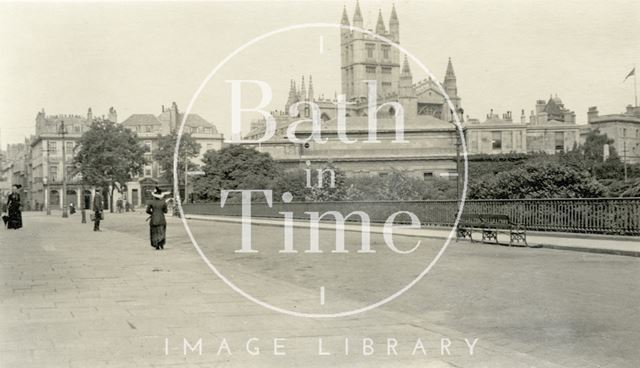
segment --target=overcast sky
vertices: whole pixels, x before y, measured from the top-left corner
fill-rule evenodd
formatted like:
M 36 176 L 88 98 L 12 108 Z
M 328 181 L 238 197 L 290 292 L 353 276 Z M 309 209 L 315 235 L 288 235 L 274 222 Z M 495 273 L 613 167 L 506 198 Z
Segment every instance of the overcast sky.
M 344 4 L 352 18 L 355 1 L 306 1 L 302 2 L 94 3 L 0 3 L 0 144 L 15 143 L 34 133 L 36 112 L 43 108 L 50 114 L 85 114 L 90 106 L 96 115 L 104 114 L 111 105 L 117 109 L 120 122 L 133 113 L 160 113 L 161 105 L 167 106 L 175 100 L 183 111 L 203 79 L 219 61 L 242 44 L 266 32 L 290 25 L 315 22 L 338 23 Z M 448 56 L 452 58 L 465 114 L 482 119 L 491 108 L 500 113 L 511 109 L 517 117 L 523 108 L 529 113 L 537 100 L 558 93 L 567 107 L 577 112 L 578 123 L 585 123 L 588 106 L 597 105 L 601 113 L 617 113 L 633 102 L 633 79 L 621 82 L 634 65 L 640 66 L 640 2 L 634 0 L 594 1 L 543 0 L 413 1 L 395 1 L 400 22 L 401 44 L 417 56 L 439 79 L 443 78 Z M 290 78 L 300 79 L 301 74 L 313 74 L 315 93 L 332 97 L 339 88 L 338 30 L 316 29 L 277 35 L 238 55 L 213 79 L 197 102 L 194 111 L 214 123 L 222 133 L 228 134 L 228 87 L 224 79 L 265 79 L 272 85 L 274 97 L 271 107 L 281 109 L 286 99 Z M 392 1 L 360 1 L 366 26 L 374 28 L 379 8 L 387 24 Z M 414 81 L 425 76 L 414 67 Z M 324 50 L 319 52 L 319 38 L 324 38 Z

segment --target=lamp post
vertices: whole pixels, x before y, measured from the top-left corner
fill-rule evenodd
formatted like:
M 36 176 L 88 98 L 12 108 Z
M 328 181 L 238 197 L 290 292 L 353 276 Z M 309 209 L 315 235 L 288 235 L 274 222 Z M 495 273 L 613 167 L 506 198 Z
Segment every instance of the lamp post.
M 51 216 L 51 212 L 49 204 L 50 201 L 48 187 L 48 176 L 44 176 L 42 180 L 43 180 L 44 192 L 44 198 L 46 209 L 46 214 Z M 47 170 L 48 168 L 48 163 L 47 165 Z
M 460 157 L 462 141 L 460 135 L 466 133 L 466 128 L 460 126 L 461 133 L 453 118 L 453 114 L 451 114 L 451 118 L 449 122 L 454 125 L 454 130 L 456 138 L 456 195 L 457 201 L 461 201 L 460 192 L 460 185 L 461 187 L 460 179 L 461 177 L 460 172 L 461 162 Z M 461 116 L 463 116 L 464 112 L 463 108 L 458 108 L 457 113 Z M 461 119 L 461 124 L 463 121 Z
M 65 136 L 67 133 L 64 123 L 64 121 L 61 121 L 58 131 L 58 133 L 62 138 L 62 185 L 63 183 L 62 192 L 62 217 L 67 219 L 68 215 L 66 199 L 67 190 L 66 185 L 66 147 Z

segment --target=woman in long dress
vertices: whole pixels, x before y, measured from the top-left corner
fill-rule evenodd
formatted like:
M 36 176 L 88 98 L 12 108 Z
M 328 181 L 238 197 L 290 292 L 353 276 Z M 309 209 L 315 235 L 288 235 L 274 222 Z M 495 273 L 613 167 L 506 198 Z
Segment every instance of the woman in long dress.
M 149 221 L 150 223 L 150 240 L 151 246 L 155 248 L 156 250 L 163 249 L 166 242 L 166 223 L 165 214 L 168 211 L 166 202 L 163 199 L 165 195 L 157 186 L 152 193 L 153 199 L 147 203 L 146 213 L 150 215 Z
M 21 207 L 20 196 L 18 192 L 22 185 L 14 185 L 12 193 L 9 195 L 7 203 L 7 210 L 8 214 L 7 227 L 9 229 L 20 229 L 22 226 Z

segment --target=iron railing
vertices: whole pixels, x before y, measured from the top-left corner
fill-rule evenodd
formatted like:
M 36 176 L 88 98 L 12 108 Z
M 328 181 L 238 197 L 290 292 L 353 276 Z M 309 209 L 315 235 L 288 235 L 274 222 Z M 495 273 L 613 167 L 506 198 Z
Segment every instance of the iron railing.
M 609 198 L 587 199 L 528 199 L 506 200 L 466 200 L 463 213 L 485 213 L 509 215 L 511 220 L 529 230 L 542 231 L 628 235 L 640 235 L 640 198 Z M 290 211 L 296 219 L 308 219 L 306 212 L 316 212 L 337 211 L 345 215 L 353 211 L 364 211 L 369 215 L 371 222 L 383 223 L 393 213 L 399 211 L 409 211 L 415 213 L 424 226 L 453 226 L 458 209 L 458 202 L 454 200 L 431 200 L 427 201 L 368 201 L 294 202 L 290 203 L 274 202 L 272 207 L 268 207 L 265 202 L 252 202 L 252 217 L 282 217 L 279 212 Z M 227 203 L 222 209 L 218 203 L 185 204 L 184 209 L 187 214 L 230 216 L 241 216 L 241 205 L 237 203 Z M 395 222 L 400 222 L 404 219 L 400 215 Z M 357 216 L 347 219 L 359 221 Z

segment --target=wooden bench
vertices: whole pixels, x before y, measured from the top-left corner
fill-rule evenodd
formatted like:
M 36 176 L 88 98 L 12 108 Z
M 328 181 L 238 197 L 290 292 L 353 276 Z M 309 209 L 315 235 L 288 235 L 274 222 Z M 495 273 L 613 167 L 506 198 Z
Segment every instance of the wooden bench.
M 456 241 L 468 237 L 472 243 L 474 240 L 472 237 L 473 231 L 480 231 L 482 235 L 482 242 L 493 240 L 498 245 L 498 232 L 508 232 L 510 237 L 509 246 L 511 246 L 515 243 L 524 243 L 525 246 L 528 246 L 526 239 L 526 229 L 519 225 L 511 221 L 508 215 L 496 214 L 462 214 L 460 220 L 457 225 L 456 232 Z

